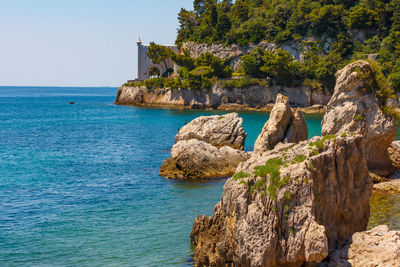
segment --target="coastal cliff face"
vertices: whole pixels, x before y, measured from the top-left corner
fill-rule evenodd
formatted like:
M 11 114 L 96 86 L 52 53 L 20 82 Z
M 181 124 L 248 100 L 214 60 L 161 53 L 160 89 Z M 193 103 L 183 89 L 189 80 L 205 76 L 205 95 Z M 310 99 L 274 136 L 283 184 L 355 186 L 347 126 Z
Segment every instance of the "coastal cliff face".
M 115 104 L 121 105 L 144 106 L 170 107 L 196 109 L 210 108 L 229 109 L 262 109 L 269 108 L 276 100 L 278 93 L 282 93 L 288 97 L 290 105 L 294 107 L 309 107 L 313 105 L 325 105 L 329 102 L 331 95 L 327 90 L 321 92 L 315 91 L 308 87 L 301 87 L 287 88 L 279 86 L 264 87 L 262 86 L 255 86 L 244 88 L 223 88 L 217 84 L 210 89 L 194 90 L 180 88 L 148 89 L 145 87 L 129 87 L 123 86 L 119 88 L 116 99 Z
M 388 116 L 380 109 L 376 94 L 377 89 L 372 86 L 376 84 L 370 64 L 366 61 L 355 61 L 336 73 L 337 80 L 333 96 L 327 106 L 327 111 L 322 122 L 322 134 L 340 134 L 346 132 L 352 132 L 361 134 L 366 140 L 366 159 L 370 170 L 375 173 L 382 176 L 386 176 L 390 174 L 394 171 L 388 152 L 388 148 L 393 141 L 397 130 L 397 125 L 394 119 Z
M 320 262 L 339 244 L 354 233 L 366 229 L 369 216 L 369 200 L 372 190 L 372 184 L 365 159 L 365 143 L 361 135 L 323 138 L 318 137 L 296 144 L 280 144 L 273 150 L 262 153 L 253 153 L 250 159 L 238 166 L 236 174 L 225 183 L 221 202 L 216 205 L 214 213 L 211 217 L 199 216 L 194 222 L 191 237 L 192 243 L 196 246 L 194 258 L 198 266 L 225 266 L 225 264 L 233 264 L 239 266 L 302 266 L 306 263 Z

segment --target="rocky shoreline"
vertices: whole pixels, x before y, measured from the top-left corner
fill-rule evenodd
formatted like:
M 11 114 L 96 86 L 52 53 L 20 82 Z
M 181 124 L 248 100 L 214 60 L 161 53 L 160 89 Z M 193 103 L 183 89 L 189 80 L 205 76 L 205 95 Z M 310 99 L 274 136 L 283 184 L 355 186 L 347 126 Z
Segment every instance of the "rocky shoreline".
M 255 144 L 255 151 L 238 161 L 230 160 L 231 166 L 238 164 L 235 173 L 225 184 L 221 200 L 216 206 L 212 217 L 199 216 L 195 219 L 190 237 L 195 248 L 194 257 L 197 266 L 357 266 L 396 266 L 400 258 L 400 232 L 392 231 L 382 225 L 366 232 L 370 214 L 369 202 L 373 190 L 392 189 L 399 183 L 390 179 L 398 166 L 398 143 L 392 143 L 397 126 L 393 118 L 383 113 L 373 90 L 367 93 L 364 89 L 374 78 L 371 74 L 369 63 L 365 61 L 356 61 L 337 73 L 337 83 L 322 123 L 322 136 L 307 140 L 306 126 L 299 110 L 293 111 L 289 105 L 289 97 L 278 94 L 271 114 Z M 216 150 L 210 154 L 218 155 L 218 142 L 211 144 L 207 134 L 197 137 L 196 132 L 204 133 L 208 131 L 193 128 L 193 132 L 186 134 L 187 138 L 176 138 L 176 146 L 185 147 L 178 153 L 172 152 L 172 160 L 176 160 L 175 169 L 211 168 L 222 169 L 216 163 L 222 162 L 221 157 L 203 157 L 204 151 Z M 388 177 L 390 181 L 374 185 L 372 180 L 379 181 L 381 176 Z M 208 129 L 215 135 L 218 118 Z M 236 135 L 226 145 L 233 145 Z M 365 74 L 362 79 L 358 78 L 358 72 Z M 197 176 L 189 174 L 191 180 Z M 185 160 L 178 162 L 182 155 Z
M 292 107 L 300 108 L 301 111 L 312 114 L 324 114 L 326 105 L 332 96 L 327 90 L 320 92 L 315 91 L 308 87 L 301 87 L 287 88 L 279 86 L 264 87 L 262 86 L 253 86 L 245 88 L 224 88 L 217 84 L 210 89 L 194 90 L 178 88 L 149 89 L 143 86 L 137 87 L 121 86 L 118 91 L 115 104 L 132 106 L 162 108 L 191 109 L 212 109 L 232 111 L 263 111 L 270 112 L 274 105 L 277 95 L 281 93 L 287 96 Z

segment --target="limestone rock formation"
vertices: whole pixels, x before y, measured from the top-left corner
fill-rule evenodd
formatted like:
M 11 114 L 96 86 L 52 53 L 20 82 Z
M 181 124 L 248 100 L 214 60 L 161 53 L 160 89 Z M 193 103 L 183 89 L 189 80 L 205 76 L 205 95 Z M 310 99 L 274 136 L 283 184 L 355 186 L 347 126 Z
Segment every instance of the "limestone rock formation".
M 301 111 L 296 110 L 294 114 L 289 104 L 288 98 L 284 95 L 278 94 L 277 97 L 276 102 L 271 112 L 269 119 L 264 126 L 254 145 L 254 151 L 261 152 L 272 149 L 280 142 L 296 143 L 300 141 L 307 140 L 308 136 L 308 129 Z
M 155 90 L 144 87 L 137 87 L 123 86 L 119 88 L 115 102 L 115 104 L 122 105 L 166 107 L 175 107 L 195 109 L 203 108 L 224 109 L 259 109 L 268 109 L 270 104 L 274 104 L 278 93 L 282 93 L 288 96 L 290 105 L 294 107 L 308 107 L 312 105 L 326 105 L 330 98 L 330 93 L 327 91 L 320 92 L 314 91 L 309 87 L 303 86 L 290 88 L 279 86 L 262 86 L 258 85 L 242 88 L 226 88 L 217 83 L 209 89 L 194 90 L 181 88 L 164 88 Z
M 229 59 L 231 67 L 236 71 L 240 68 L 242 62 L 241 59 L 242 56 L 259 47 L 260 47 L 268 51 L 272 51 L 277 48 L 276 44 L 272 43 L 262 42 L 256 45 L 252 44 L 244 46 L 241 46 L 234 44 L 227 46 L 220 44 L 200 44 L 193 42 L 186 42 L 182 44 L 181 50 L 187 49 L 190 55 L 195 58 L 199 57 L 202 53 L 210 53 L 217 57 L 224 59 Z
M 202 116 L 195 119 L 180 129 L 175 138 L 176 143 L 183 140 L 198 139 L 196 140 L 204 141 L 219 148 L 225 146 L 229 146 L 236 149 L 243 149 L 245 141 L 246 135 L 242 126 L 243 119 L 239 117 L 237 113 L 231 113 L 221 116 L 217 115 L 211 116 Z
M 373 189 L 376 191 L 378 191 L 393 194 L 400 194 L 400 179 L 390 179 L 389 181 L 379 182 L 381 183 L 374 184 Z
M 372 182 L 369 176 L 365 157 L 365 142 L 361 135 L 349 135 L 345 137 L 335 136 L 316 137 L 308 141 L 303 141 L 298 144 L 280 144 L 270 151 L 253 153 L 250 159 L 238 166 L 236 174 L 225 183 L 221 201 L 216 206 L 212 217 L 200 216 L 194 221 L 191 239 L 195 247 L 194 260 L 198 266 L 224 266 L 229 263 L 233 266 L 306 266 L 302 264 L 322 261 L 332 250 L 355 232 L 366 230 L 369 216 L 369 200 L 372 190 Z
M 370 64 L 366 61 L 357 61 L 348 65 L 344 68 L 336 73 L 337 80 L 334 93 L 327 107 L 327 112 L 324 117 L 322 123 L 322 135 L 335 134 L 350 132 L 362 134 L 366 141 L 366 157 L 369 169 L 379 175 L 384 176 L 389 175 L 393 170 L 387 151 L 388 147 L 394 139 L 397 128 L 395 120 L 386 115 L 381 110 L 375 92 L 375 78 L 372 72 Z
M 168 178 L 191 179 L 204 179 L 230 176 L 234 173 L 239 163 L 245 161 L 249 158 L 249 153 L 226 146 L 219 149 L 206 142 L 195 139 L 180 141 L 174 145 L 171 151 L 171 158 L 165 160 L 160 169 L 160 175 Z
M 368 231 L 355 233 L 349 242 L 346 242 L 342 248 L 334 251 L 330 257 L 330 262 L 321 264 L 318 267 L 364 267 L 368 266 L 381 267 L 389 267 L 400 266 L 400 231 L 390 231 L 386 225 L 380 225 Z
M 397 169 L 400 169 L 400 141 L 396 141 L 392 142 L 388 149 L 389 156 L 391 161 L 392 161 L 392 165 Z
M 308 128 L 306 122 L 302 113 L 299 109 L 295 109 L 292 119 L 292 120 L 287 130 L 286 138 L 285 138 L 284 142 L 287 143 L 296 143 L 300 141 L 307 140 L 308 138 Z

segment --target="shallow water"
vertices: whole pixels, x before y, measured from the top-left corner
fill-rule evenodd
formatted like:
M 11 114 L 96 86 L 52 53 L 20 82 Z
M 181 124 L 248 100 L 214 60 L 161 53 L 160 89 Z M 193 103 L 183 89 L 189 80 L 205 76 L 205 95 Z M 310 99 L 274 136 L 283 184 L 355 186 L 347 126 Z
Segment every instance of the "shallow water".
M 382 192 L 373 192 L 370 201 L 371 213 L 369 221 L 368 230 L 376 226 L 384 224 L 388 225 L 390 230 L 400 230 L 400 195 L 396 194 L 390 194 Z
M 159 166 L 169 155 L 177 129 L 199 115 L 221 114 L 225 112 L 136 108 L 113 105 L 117 88 L 78 88 L 0 87 L 0 266 L 46 265 L 51 266 L 101 265 L 114 266 L 176 266 L 189 265 L 192 253 L 189 236 L 194 218 L 199 214 L 211 215 L 215 204 L 220 200 L 225 179 L 206 182 L 183 182 L 168 180 L 158 176 Z M 255 140 L 268 117 L 266 113 L 254 112 L 242 112 L 245 130 L 248 134 L 245 149 L 251 151 Z M 310 136 L 320 135 L 322 115 L 306 115 Z M 389 211 L 400 213 L 394 201 L 385 201 L 381 206 L 377 205 L 377 210 L 384 210 L 390 205 Z M 394 220 L 391 227 L 398 227 L 400 219 L 394 215 L 391 220 L 386 213 L 378 218 L 383 222 Z M 76 105 L 69 105 L 68 101 L 74 101 Z

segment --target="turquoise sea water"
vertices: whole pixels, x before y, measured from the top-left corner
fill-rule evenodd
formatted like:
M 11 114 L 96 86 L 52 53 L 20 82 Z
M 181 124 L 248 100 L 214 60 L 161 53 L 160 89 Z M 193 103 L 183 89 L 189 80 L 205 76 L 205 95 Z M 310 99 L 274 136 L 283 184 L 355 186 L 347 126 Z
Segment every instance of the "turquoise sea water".
M 0 87 L 0 266 L 174 266 L 191 265 L 190 233 L 193 221 L 198 214 L 211 215 L 215 204 L 219 201 L 225 179 L 205 182 L 184 182 L 168 180 L 158 176 L 159 167 L 164 159 L 170 156 L 170 152 L 176 132 L 184 123 L 200 115 L 219 114 L 224 112 L 194 111 L 137 108 L 113 105 L 117 88 L 78 88 Z M 268 118 L 266 113 L 242 112 L 245 130 L 248 134 L 245 150 L 250 150 L 263 125 Z M 306 116 L 311 137 L 320 134 L 320 115 Z M 74 101 L 76 105 L 69 105 L 68 101 Z

